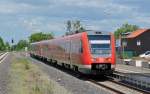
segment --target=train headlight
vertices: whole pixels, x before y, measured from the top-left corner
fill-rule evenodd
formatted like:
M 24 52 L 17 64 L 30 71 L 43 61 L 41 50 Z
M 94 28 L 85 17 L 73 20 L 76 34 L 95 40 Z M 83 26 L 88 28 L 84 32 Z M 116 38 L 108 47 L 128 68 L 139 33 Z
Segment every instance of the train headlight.
M 111 62 L 111 58 L 110 58 L 107 60 Z
M 106 58 L 106 61 L 111 62 L 111 58 Z
M 93 63 L 95 60 L 96 62 L 96 58 L 92 58 Z

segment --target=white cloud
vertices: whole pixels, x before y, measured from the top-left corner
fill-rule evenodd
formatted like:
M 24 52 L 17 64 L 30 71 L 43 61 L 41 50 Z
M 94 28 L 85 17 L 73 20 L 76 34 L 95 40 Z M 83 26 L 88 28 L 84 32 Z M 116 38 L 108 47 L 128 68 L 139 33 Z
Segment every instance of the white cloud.
M 150 20 L 149 22 L 150 18 L 150 17 L 145 17 L 147 16 L 141 17 L 142 16 L 137 16 L 136 18 L 135 16 L 135 21 L 137 21 L 141 23 L 149 24 L 150 26 Z
M 103 6 L 105 10 L 104 11 L 109 15 L 118 15 L 118 14 L 122 15 L 126 15 L 130 13 L 132 13 L 132 14 L 136 12 L 136 9 L 139 9 L 137 7 L 129 6 L 118 4 L 114 3 L 110 3 L 108 4 L 104 6 Z
M 87 29 L 94 30 L 100 30 L 105 31 L 112 32 L 117 28 L 118 28 L 120 23 L 122 23 L 122 21 L 118 19 L 102 19 L 104 20 L 95 21 L 97 20 L 93 21 L 85 21 L 85 26 Z
M 112 0 L 80 0 L 49 0 L 49 3 L 46 5 L 41 5 L 41 6 L 33 4 L 27 3 L 7 2 L 0 3 L 0 13 L 20 13 L 20 14 L 25 12 L 26 13 L 31 13 L 33 14 L 37 12 L 40 13 L 47 12 L 47 14 L 50 10 L 52 14 L 61 14 L 62 16 L 66 14 L 75 15 L 76 13 L 81 15 L 86 12 L 84 11 L 93 10 L 98 12 L 96 13 L 106 13 L 108 15 L 114 15 L 121 14 L 125 12 L 126 13 L 130 13 L 135 11 L 132 10 L 136 9 L 134 7 L 118 4 L 116 3 Z M 74 12 L 72 12 L 72 10 L 77 10 Z M 84 9 L 81 9 L 82 8 Z
M 33 0 L 20 0 L 22 1 L 16 0 L 3 0 L 2 4 L 0 0 L 0 14 L 7 14 L 2 16 L 0 16 L 0 21 L 2 18 L 2 22 L 6 22 L 0 25 L 4 32 L 5 31 L 11 31 L 11 30 L 20 32 L 20 34 L 16 33 L 17 36 L 25 36 L 25 34 L 27 34 L 26 36 L 32 33 L 41 31 L 44 32 L 52 32 L 57 36 L 63 35 L 66 30 L 65 25 L 65 21 L 70 20 L 81 20 L 81 22 L 86 28 L 87 29 L 93 30 L 112 31 L 116 30 L 116 28 L 120 27 L 123 23 L 128 22 L 131 24 L 136 24 L 140 26 L 150 26 L 150 22 L 147 20 L 150 19 L 150 14 L 146 12 L 141 13 L 138 9 L 141 8 L 140 6 L 126 3 L 126 4 L 116 2 L 115 0 L 42 0 L 35 1 Z M 13 29 L 9 30 L 8 25 L 11 29 L 12 26 L 12 28 Z M 16 27 L 12 25 L 16 23 Z M 13 14 L 15 15 L 7 15 L 9 14 Z M 40 2 L 45 2 L 41 4 Z M 31 32 L 26 32 L 26 31 L 30 31 Z M 9 16 L 9 20 L 7 17 Z M 145 14 L 143 15 L 140 14 Z M 19 19 L 19 24 L 18 22 Z
M 37 7 L 35 6 L 23 3 L 16 3 L 10 2 L 6 2 L 4 3 L 0 3 L 0 13 L 3 14 L 7 14 L 14 13 L 12 14 L 18 13 L 25 12 L 34 11 L 32 10 L 37 9 Z
M 65 29 L 66 31 L 65 26 L 65 22 L 62 20 L 58 20 L 60 21 L 56 20 L 51 21 L 53 20 L 49 20 L 45 18 L 37 17 L 33 17 L 35 18 L 25 19 L 20 19 L 20 24 L 22 24 L 22 25 L 25 29 L 31 33 L 40 32 L 49 32 L 53 33 L 58 36 L 64 35 L 63 34 L 66 32 Z
M 75 7 L 73 6 L 80 7 L 99 7 L 100 5 L 98 4 L 104 4 L 105 0 L 87 0 L 89 1 L 85 0 L 51 0 L 49 1 L 51 5 L 63 6 L 61 5 L 66 6 L 70 6 Z
M 87 8 L 87 10 L 88 10 L 92 8 L 93 10 L 93 8 L 97 10 L 97 12 L 103 12 L 101 11 L 102 9 L 105 13 L 110 15 L 111 13 L 111 15 L 116 14 L 126 13 L 130 12 L 134 12 L 137 7 L 133 6 L 125 5 L 117 3 L 113 0 L 50 0 L 50 2 L 51 6 L 56 7 L 61 6 L 65 7 L 78 8 L 76 9 L 81 8 Z

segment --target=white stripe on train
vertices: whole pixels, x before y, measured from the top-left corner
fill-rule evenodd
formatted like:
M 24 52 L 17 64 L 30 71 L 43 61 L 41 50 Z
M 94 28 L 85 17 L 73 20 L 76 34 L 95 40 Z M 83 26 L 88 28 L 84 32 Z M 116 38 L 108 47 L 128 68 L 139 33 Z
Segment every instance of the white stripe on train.
M 88 42 L 92 43 L 90 44 L 110 44 L 110 40 L 92 40 Z

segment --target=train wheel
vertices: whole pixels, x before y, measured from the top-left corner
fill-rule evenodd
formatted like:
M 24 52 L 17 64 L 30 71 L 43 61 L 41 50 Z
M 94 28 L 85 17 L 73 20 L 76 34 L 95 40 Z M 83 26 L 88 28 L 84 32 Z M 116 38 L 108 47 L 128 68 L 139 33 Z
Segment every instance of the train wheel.
M 52 59 L 50 59 L 47 61 L 51 64 L 52 63 Z
M 63 62 L 62 65 L 63 69 L 65 66 Z
M 55 59 L 53 62 L 54 66 L 57 66 L 57 61 Z
M 76 65 L 75 67 L 75 71 L 78 71 L 78 67 Z
M 78 71 L 78 67 L 74 65 L 73 64 L 73 68 L 71 68 L 75 71 Z

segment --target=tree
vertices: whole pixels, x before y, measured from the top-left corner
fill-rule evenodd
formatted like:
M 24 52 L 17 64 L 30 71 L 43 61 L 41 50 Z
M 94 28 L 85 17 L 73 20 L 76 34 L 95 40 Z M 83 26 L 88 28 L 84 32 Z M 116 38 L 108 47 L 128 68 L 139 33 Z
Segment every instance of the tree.
M 5 45 L 5 49 L 9 51 L 11 47 L 10 46 L 8 42 L 6 42 Z
M 124 34 L 122 33 L 132 32 L 140 28 L 136 25 L 133 25 L 126 23 L 124 24 L 119 28 L 115 31 L 115 38 L 118 39 L 120 35 Z
M 17 50 L 21 50 L 24 49 L 24 48 L 29 46 L 29 42 L 26 40 L 21 40 L 16 44 L 18 45 L 14 46 L 15 48 L 13 49 Z
M 72 25 L 70 20 L 68 20 L 67 23 L 67 31 L 71 32 Z
M 5 49 L 5 45 L 3 40 L 0 36 L 0 51 L 4 51 Z
M 41 32 L 40 33 L 36 33 L 32 34 L 29 38 L 30 43 L 35 42 L 37 42 L 43 40 L 53 39 L 53 35 L 51 33 L 45 34 Z
M 67 23 L 67 31 L 69 32 L 66 32 L 66 35 L 69 35 L 71 33 L 78 33 L 86 31 L 85 30 L 80 21 L 79 20 L 75 21 L 72 21 L 68 20 Z
M 74 29 L 74 31 L 79 32 L 83 32 L 84 29 L 83 26 L 82 26 L 80 21 L 78 20 L 73 23 Z

